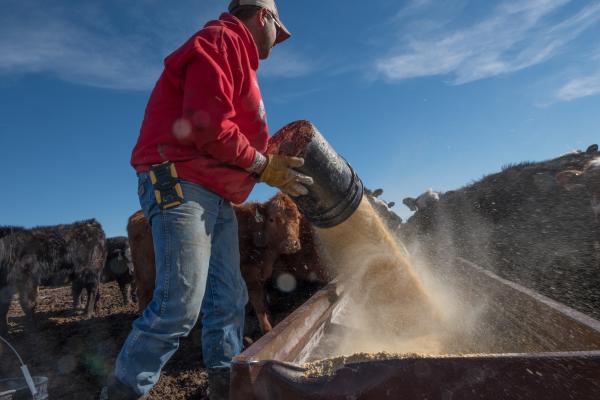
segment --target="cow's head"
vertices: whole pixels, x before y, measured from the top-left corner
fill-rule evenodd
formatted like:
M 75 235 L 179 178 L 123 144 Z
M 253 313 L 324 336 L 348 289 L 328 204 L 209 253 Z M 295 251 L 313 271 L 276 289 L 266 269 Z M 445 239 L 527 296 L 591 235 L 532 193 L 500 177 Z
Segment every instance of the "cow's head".
M 417 204 L 416 199 L 408 197 L 403 199 L 403 204 L 407 206 L 411 211 L 417 211 Z
M 111 252 L 108 256 L 107 261 L 108 267 L 113 274 L 117 276 L 127 274 L 131 275 L 133 272 L 133 265 L 131 256 L 131 252 L 129 246 L 113 248 Z
M 300 236 L 300 227 L 301 215 L 295 203 L 286 195 L 279 193 L 265 204 L 266 213 L 265 214 L 265 239 L 268 245 L 277 250 L 283 254 L 293 254 L 301 249 Z

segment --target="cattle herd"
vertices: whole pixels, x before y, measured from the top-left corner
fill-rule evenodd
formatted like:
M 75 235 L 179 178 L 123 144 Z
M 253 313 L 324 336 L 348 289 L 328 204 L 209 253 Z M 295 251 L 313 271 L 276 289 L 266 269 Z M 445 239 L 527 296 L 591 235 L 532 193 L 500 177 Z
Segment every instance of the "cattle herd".
M 8 310 L 15 294 L 26 316 L 27 326 L 35 327 L 34 311 L 40 286 L 59 286 L 71 284 L 73 312 L 91 318 L 101 298 L 100 284 L 114 281 L 118 282 L 124 305 L 137 300 L 139 313 L 151 301 L 154 288 L 154 252 L 150 227 L 142 212 L 138 211 L 129 218 L 127 226 L 128 237 L 106 238 L 101 225 L 94 219 L 70 224 L 27 229 L 19 227 L 0 227 L 0 336 L 8 333 Z M 283 292 L 293 292 L 296 287 L 305 282 L 323 285 L 331 279 L 320 261 L 312 226 L 289 197 L 280 193 L 264 203 L 252 202 L 235 207 L 239 228 L 240 268 L 248 288 L 250 303 L 256 315 L 261 332 L 266 333 L 272 329 L 264 285 L 270 284 Z M 402 220 L 390 209 L 393 205 L 378 198 L 383 190 L 367 191 L 368 197 L 390 227 L 397 227 Z M 84 309 L 80 306 L 84 289 L 86 302 Z
M 19 301 L 29 324 L 33 324 L 39 286 L 60 285 L 69 282 L 72 288 L 73 310 L 79 310 L 82 291 L 86 289 L 87 299 L 85 310 L 86 317 L 92 316 L 100 296 L 99 281 L 107 256 L 105 235 L 99 223 L 93 219 L 72 224 L 26 229 L 15 227 L 5 227 L 0 229 L 0 333 L 7 334 L 7 314 L 13 295 L 18 292 Z

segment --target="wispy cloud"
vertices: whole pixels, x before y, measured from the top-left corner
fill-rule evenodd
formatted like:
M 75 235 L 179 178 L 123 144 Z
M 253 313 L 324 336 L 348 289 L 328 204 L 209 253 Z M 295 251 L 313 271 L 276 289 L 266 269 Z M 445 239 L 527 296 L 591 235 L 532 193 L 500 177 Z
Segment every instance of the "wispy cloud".
M 485 17 L 463 29 L 448 30 L 446 29 L 429 32 L 426 37 L 415 39 L 414 33 L 406 33 L 401 36 L 399 46 L 390 55 L 378 59 L 375 64 L 376 71 L 386 79 L 394 81 L 418 77 L 433 76 L 448 76 L 453 84 L 462 84 L 490 77 L 515 72 L 548 61 L 563 51 L 567 45 L 600 21 L 600 3 L 596 2 L 567 15 L 558 20 L 557 12 L 572 0 L 514 0 L 500 3 Z
M 563 101 L 569 101 L 584 97 L 586 97 L 600 94 L 600 72 L 587 76 L 582 76 L 571 79 L 558 90 L 555 95 L 556 100 Z
M 71 26 L 60 26 L 48 31 L 18 31 L 19 40 L 13 42 L 6 35 L 0 41 L 0 52 L 4 55 L 0 60 L 0 73 L 23 73 L 46 72 L 51 73 L 66 81 L 98 87 L 121 89 L 146 89 L 156 77 L 160 67 L 158 63 L 150 61 L 147 55 L 133 43 L 116 47 L 111 46 L 111 41 L 92 37 L 86 32 Z
M 581 51 L 575 53 L 571 58 L 573 61 L 568 63 L 566 67 L 557 69 L 551 70 L 537 82 L 532 86 L 532 92 L 540 94 L 534 103 L 536 107 L 545 108 L 551 106 L 557 103 L 576 100 L 582 98 L 594 96 L 600 96 L 600 46 L 594 43 L 595 48 L 585 52 Z
M 45 73 L 73 83 L 111 89 L 128 90 L 147 90 L 152 88 L 162 69 L 162 59 L 206 21 L 217 17 L 224 9 L 226 4 L 220 0 L 180 0 L 175 8 L 157 0 L 139 0 L 131 4 L 117 0 L 104 0 L 100 2 L 83 2 L 32 0 L 24 2 L 16 0 L 3 0 L 0 16 L 0 75 L 14 74 Z M 266 72 L 265 76 L 298 76 L 310 70 L 309 64 L 300 62 L 302 58 L 289 51 L 286 57 L 280 59 L 280 63 Z
M 74 6 L 70 2 L 33 0 L 26 2 L 3 0 L 5 12 L 0 15 L 0 74 L 47 73 L 69 82 L 105 88 L 128 90 L 139 90 L 151 88 L 161 69 L 162 51 L 173 38 L 183 21 L 169 29 L 162 24 L 170 15 L 164 14 L 160 18 L 155 12 L 156 1 L 146 0 L 134 6 L 112 0 L 80 3 Z

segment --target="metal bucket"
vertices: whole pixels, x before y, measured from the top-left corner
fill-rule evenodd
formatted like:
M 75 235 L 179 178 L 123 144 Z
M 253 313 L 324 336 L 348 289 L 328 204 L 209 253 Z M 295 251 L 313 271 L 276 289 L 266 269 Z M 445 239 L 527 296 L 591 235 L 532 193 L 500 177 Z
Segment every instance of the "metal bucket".
M 300 172 L 313 178 L 314 184 L 308 187 L 308 195 L 292 198 L 300 210 L 314 226 L 321 228 L 330 228 L 343 222 L 354 213 L 362 200 L 364 189 L 361 181 L 347 161 L 337 154 L 313 124 L 308 121 L 303 120 L 291 123 L 280 130 L 270 140 L 268 153 L 302 157 L 305 161 L 304 166 L 296 169 Z
M 12 378 L 10 379 L 0 379 L 0 400 L 31 400 L 32 398 L 31 393 L 24 378 Z M 48 377 L 35 376 L 33 377 L 34 384 L 37 390 L 37 394 L 33 396 L 33 400 L 45 400 L 49 398 L 47 389 L 48 383 Z

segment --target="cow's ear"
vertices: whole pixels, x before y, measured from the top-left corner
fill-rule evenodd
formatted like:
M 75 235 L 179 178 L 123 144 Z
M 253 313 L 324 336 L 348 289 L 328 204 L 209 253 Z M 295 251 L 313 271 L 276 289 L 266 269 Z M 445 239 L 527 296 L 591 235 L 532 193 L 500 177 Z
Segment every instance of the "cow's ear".
M 555 176 L 556 181 L 560 186 L 564 186 L 570 183 L 575 179 L 580 177 L 584 174 L 583 173 L 582 171 L 574 170 L 568 170 L 560 172 Z
M 265 220 L 266 212 L 266 208 L 262 205 L 257 205 L 255 209 L 253 217 L 256 224 L 264 224 Z

